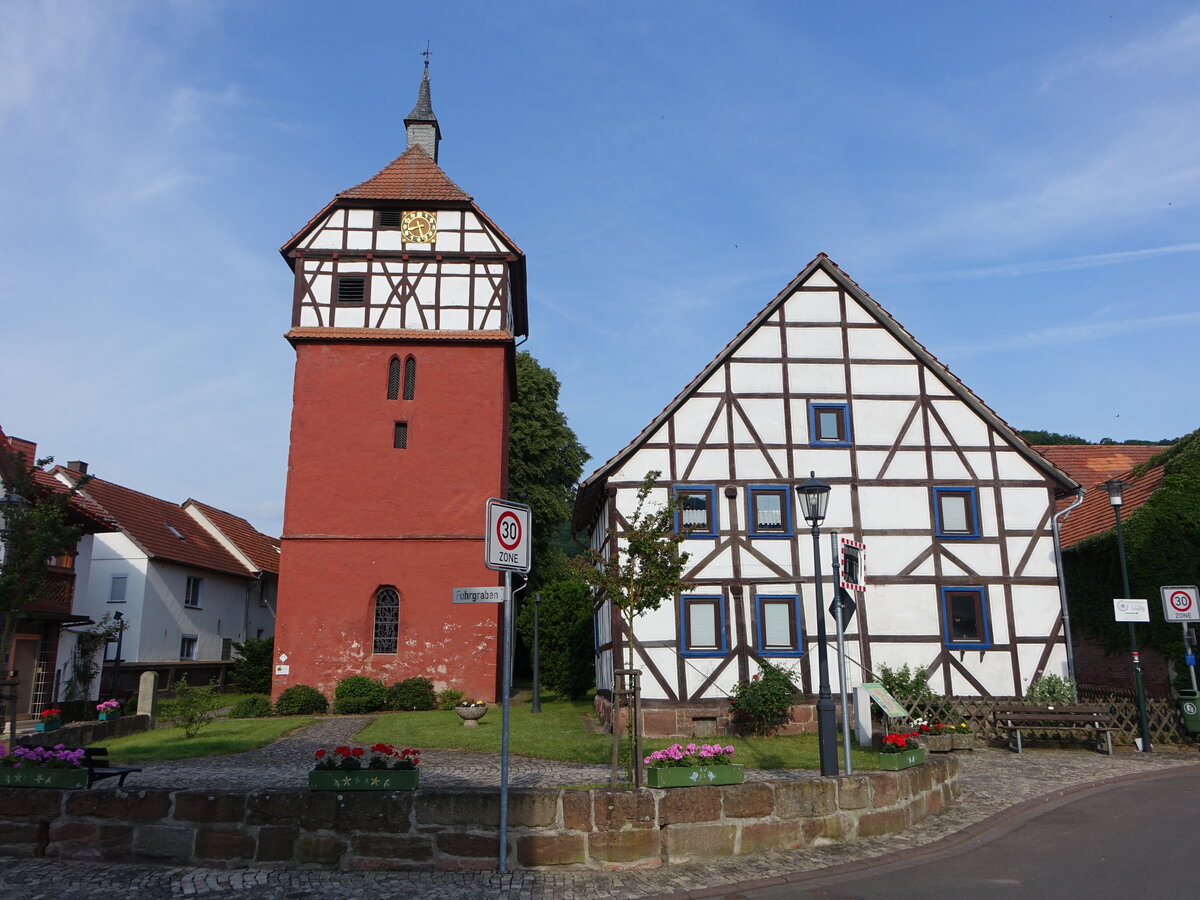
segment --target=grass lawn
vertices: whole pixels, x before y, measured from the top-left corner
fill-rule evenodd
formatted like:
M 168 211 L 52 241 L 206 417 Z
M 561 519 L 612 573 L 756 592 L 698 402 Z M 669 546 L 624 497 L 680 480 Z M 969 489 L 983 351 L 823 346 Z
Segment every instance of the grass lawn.
M 607 764 L 611 758 L 611 736 L 590 732 L 584 726 L 584 718 L 594 716 L 591 700 L 575 701 L 543 701 L 541 714 L 533 716 L 527 702 L 512 703 L 511 708 L 510 751 L 518 755 L 567 761 Z M 380 715 L 355 738 L 358 743 L 368 745 L 379 742 L 421 749 L 460 749 L 499 752 L 501 736 L 501 708 L 494 705 L 474 729 L 465 727 L 453 711 L 405 712 Z M 706 740 L 735 746 L 734 762 L 754 768 L 788 768 L 819 769 L 819 748 L 816 734 L 761 738 L 724 735 Z M 852 759 L 856 770 L 878 769 L 877 753 L 862 751 L 852 744 Z M 643 752 L 647 754 L 675 743 L 673 739 L 643 739 Z M 704 743 L 706 739 L 695 739 L 695 743 Z M 690 739 L 679 739 L 685 746 Z
M 109 750 L 110 759 L 120 764 L 234 754 L 263 747 L 293 730 L 311 724 L 313 717 L 291 717 L 255 719 L 237 719 L 217 718 L 193 739 L 184 739 L 183 728 L 175 727 L 161 728 L 104 741 L 103 745 Z

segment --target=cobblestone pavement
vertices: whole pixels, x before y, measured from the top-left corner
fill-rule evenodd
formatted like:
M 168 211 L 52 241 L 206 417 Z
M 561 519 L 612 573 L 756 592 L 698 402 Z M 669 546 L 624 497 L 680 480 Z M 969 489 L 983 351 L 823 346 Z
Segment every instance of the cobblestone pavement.
M 774 851 L 747 857 L 660 868 L 617 872 L 589 871 L 546 872 L 521 870 L 505 876 L 483 872 L 333 872 L 321 870 L 245 869 L 233 870 L 0 858 L 0 896 L 19 896 L 26 900 L 108 900 L 115 893 L 134 893 L 141 899 L 208 897 L 216 900 L 284 900 L 331 897 L 348 900 L 418 897 L 433 900 L 474 900 L 481 897 L 581 900 L 716 895 L 746 882 L 791 878 L 841 865 L 867 866 L 933 850 L 978 834 L 1014 812 L 1108 780 L 1142 777 L 1185 766 L 1200 768 L 1196 752 L 1118 753 L 1111 757 L 1083 750 L 1028 750 L 1019 756 L 1001 748 L 962 754 L 961 802 L 899 835 L 790 851 Z M 129 780 L 129 787 L 174 787 L 200 780 L 218 787 L 296 786 L 303 784 L 312 748 L 346 741 L 366 720 L 325 719 L 262 750 L 225 758 L 155 764 Z M 428 751 L 422 754 L 423 785 L 498 784 L 498 765 L 496 754 Z M 607 779 L 607 768 L 513 758 L 512 785 L 601 783 Z M 751 777 L 770 777 L 757 771 Z

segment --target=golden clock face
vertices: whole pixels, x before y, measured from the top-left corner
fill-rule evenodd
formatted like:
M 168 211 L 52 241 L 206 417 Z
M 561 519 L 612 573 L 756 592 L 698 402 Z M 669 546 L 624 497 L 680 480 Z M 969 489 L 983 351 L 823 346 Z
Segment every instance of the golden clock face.
M 436 238 L 436 218 L 435 213 L 426 211 L 410 211 L 405 213 L 402 219 L 402 236 L 405 241 L 419 243 L 433 243 Z

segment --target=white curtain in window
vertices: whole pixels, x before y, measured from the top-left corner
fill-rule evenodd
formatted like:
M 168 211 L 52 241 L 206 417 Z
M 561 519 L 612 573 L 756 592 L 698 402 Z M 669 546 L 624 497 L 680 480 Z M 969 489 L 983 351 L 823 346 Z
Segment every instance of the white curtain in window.
M 688 605 L 688 631 L 689 645 L 693 648 L 706 648 L 718 646 L 717 635 L 717 607 L 715 603 L 701 602 L 693 602 Z
M 684 495 L 682 499 L 681 521 L 684 526 L 706 526 L 708 522 L 707 507 L 707 495 Z
M 762 606 L 764 646 L 771 648 L 791 647 L 792 640 L 791 629 L 790 602 L 764 602 Z
M 778 493 L 756 494 L 756 520 L 759 528 L 781 528 L 783 523 L 782 512 L 782 498 Z
M 949 533 L 968 532 L 967 506 L 965 496 L 950 494 L 942 494 L 940 498 L 941 506 L 943 531 Z

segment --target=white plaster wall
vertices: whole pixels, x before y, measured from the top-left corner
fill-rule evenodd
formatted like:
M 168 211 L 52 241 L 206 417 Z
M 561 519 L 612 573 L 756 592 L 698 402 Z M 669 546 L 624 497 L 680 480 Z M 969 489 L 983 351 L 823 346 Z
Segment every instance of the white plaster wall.
M 919 392 L 918 369 L 916 365 L 906 364 L 904 365 L 860 365 L 851 367 L 852 388 L 856 396 L 875 394 L 890 395 L 915 395 Z M 902 406 L 911 407 L 910 401 Z
M 794 393 L 809 394 L 842 394 L 846 392 L 845 367 L 840 362 L 831 364 L 807 363 L 787 364 L 790 390 Z M 798 355 L 793 348 L 789 347 L 789 351 L 794 355 Z
M 786 322 L 838 322 L 841 316 L 839 300 L 837 291 L 823 292 L 798 291 L 794 293 L 785 301 L 784 308 Z M 816 286 L 811 280 L 807 285 Z
M 139 644 L 140 661 L 171 661 L 179 659 L 180 641 L 183 634 L 197 635 L 196 660 L 220 660 L 222 638 L 239 641 L 245 638 L 246 590 L 251 580 L 156 560 L 151 562 L 147 573 L 141 637 Z M 204 579 L 200 609 L 185 608 L 183 604 L 187 578 L 190 574 Z
M 789 326 L 787 336 L 789 355 L 794 358 L 831 359 L 841 360 L 843 356 L 842 352 L 841 329 L 837 327 L 810 327 L 802 328 Z

